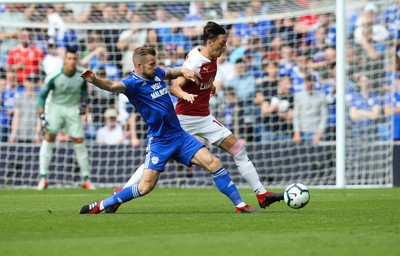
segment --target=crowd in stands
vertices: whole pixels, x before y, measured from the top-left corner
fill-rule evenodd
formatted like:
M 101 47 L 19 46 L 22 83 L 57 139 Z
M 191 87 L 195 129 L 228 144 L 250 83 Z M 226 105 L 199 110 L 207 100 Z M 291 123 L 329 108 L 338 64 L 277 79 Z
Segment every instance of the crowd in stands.
M 133 49 L 144 44 L 154 45 L 158 52 L 159 65 L 170 67 L 180 66 L 189 50 L 201 43 L 202 26 L 165 27 L 165 24 L 176 24 L 188 22 L 227 19 L 232 20 L 243 18 L 243 22 L 224 24 L 229 36 L 227 51 L 218 60 L 218 72 L 214 83 L 217 89 L 217 95 L 209 100 L 213 114 L 238 136 L 249 142 L 318 143 L 335 140 L 336 110 L 336 25 L 334 12 L 314 12 L 312 4 L 306 5 L 306 1 L 251 1 L 245 3 L 239 2 L 132 3 L 0 4 L 0 86 L 1 100 L 0 133 L 2 142 L 26 142 L 39 143 L 41 135 L 35 112 L 38 92 L 46 75 L 62 67 L 64 51 L 69 47 L 79 52 L 80 65 L 93 69 L 98 76 L 118 80 L 128 75 L 134 69 L 131 58 Z M 347 74 L 346 99 L 348 106 L 347 124 L 352 136 L 378 140 L 400 139 L 400 2 L 382 6 L 366 1 L 364 5 L 349 14 L 346 55 L 346 70 Z M 124 95 L 115 95 L 89 86 L 89 104 L 85 120 L 87 128 L 86 138 L 100 144 L 129 144 L 136 146 L 143 144 L 146 137 L 146 127 Z M 1 26 L 2 22 L 41 22 L 48 25 L 44 28 Z M 67 26 L 71 24 L 107 24 L 93 29 L 77 29 Z M 296 10 L 310 10 L 307 14 L 295 18 L 289 14 Z M 280 12 L 283 18 L 268 19 L 266 14 Z M 119 29 L 118 24 L 130 24 L 130 29 Z M 254 21 L 245 19 L 253 16 L 266 18 Z M 60 132 L 59 141 L 69 140 Z M 148 24 L 148 28 L 135 26 L 135 24 Z

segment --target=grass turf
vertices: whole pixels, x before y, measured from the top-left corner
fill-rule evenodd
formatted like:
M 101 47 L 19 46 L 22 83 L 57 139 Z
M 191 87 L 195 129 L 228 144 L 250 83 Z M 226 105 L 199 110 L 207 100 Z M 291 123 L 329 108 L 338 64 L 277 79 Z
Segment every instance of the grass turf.
M 10 256 L 19 255 L 69 255 L 141 255 L 230 255 L 352 255 L 400 255 L 400 188 L 331 190 L 311 189 L 311 201 L 305 208 L 298 210 L 288 208 L 283 202 L 274 204 L 260 214 L 236 214 L 230 202 L 215 189 L 163 189 L 157 188 L 148 196 L 134 200 L 122 206 L 116 214 L 79 215 L 78 211 L 81 206 L 97 199 L 103 199 L 109 195 L 110 190 L 87 191 L 74 189 L 63 190 L 53 189 L 39 192 L 34 190 L 0 190 L 0 255 Z M 249 189 L 240 189 L 242 196 L 248 204 L 258 208 L 254 194 Z

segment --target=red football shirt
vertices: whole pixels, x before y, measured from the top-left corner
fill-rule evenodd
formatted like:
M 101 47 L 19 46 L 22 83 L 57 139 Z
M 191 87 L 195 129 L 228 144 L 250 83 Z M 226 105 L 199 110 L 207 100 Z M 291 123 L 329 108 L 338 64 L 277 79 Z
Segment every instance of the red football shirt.
M 25 48 L 21 45 L 19 45 L 14 48 L 10 50 L 8 59 L 7 64 L 10 65 L 16 65 L 22 63 L 25 67 L 16 71 L 18 83 L 22 83 L 29 74 L 33 73 L 38 74 L 40 66 L 44 57 L 43 53 L 38 47 L 32 46 Z
M 198 95 L 195 99 L 193 103 L 191 103 L 182 99 L 179 99 L 175 109 L 177 114 L 192 116 L 207 116 L 210 114 L 209 103 L 210 95 L 213 84 L 217 71 L 217 59 L 210 60 L 200 53 L 202 46 L 198 46 L 190 51 L 184 62 L 183 66 L 196 72 L 200 73 L 202 78 L 199 85 L 193 82 L 188 81 L 182 89 L 186 92 L 192 94 Z

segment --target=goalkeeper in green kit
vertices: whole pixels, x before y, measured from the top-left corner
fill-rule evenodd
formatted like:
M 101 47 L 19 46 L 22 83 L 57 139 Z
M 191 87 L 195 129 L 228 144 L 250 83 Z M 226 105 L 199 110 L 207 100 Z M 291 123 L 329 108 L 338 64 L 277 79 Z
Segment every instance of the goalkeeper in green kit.
M 43 87 L 39 95 L 38 106 L 38 111 L 42 129 L 44 135 L 42 144 L 40 150 L 40 177 L 37 188 L 39 190 L 46 189 L 48 185 L 47 176 L 57 132 L 62 128 L 71 137 L 82 177 L 82 187 L 86 189 L 94 189 L 93 185 L 90 180 L 88 152 L 84 140 L 84 129 L 81 117 L 85 112 L 88 94 L 86 81 L 79 76 L 85 68 L 77 68 L 78 61 L 76 51 L 67 49 L 64 58 L 64 64 L 62 68 L 46 76 Z

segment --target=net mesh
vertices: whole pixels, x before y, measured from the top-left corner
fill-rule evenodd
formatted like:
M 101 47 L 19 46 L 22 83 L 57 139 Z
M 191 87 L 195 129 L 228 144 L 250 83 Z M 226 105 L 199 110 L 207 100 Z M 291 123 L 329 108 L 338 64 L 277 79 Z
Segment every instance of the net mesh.
M 132 50 L 143 44 L 153 45 L 157 49 L 159 66 L 170 67 L 180 66 L 189 50 L 202 43 L 202 28 L 208 20 L 213 20 L 224 26 L 228 33 L 227 51 L 219 60 L 219 69 L 215 82 L 218 94 L 209 101 L 213 115 L 245 142 L 249 157 L 253 162 L 262 181 L 267 186 L 284 186 L 295 181 L 308 185 L 334 186 L 336 182 L 335 154 L 336 100 L 336 39 L 335 8 L 333 1 L 281 0 L 277 1 L 233 1 L 189 2 L 163 1 L 119 3 L 103 2 L 41 4 L 28 1 L 23 4 L 0 3 L 0 53 L 1 137 L 0 186 L 33 187 L 38 181 L 40 143 L 42 138 L 37 125 L 35 101 L 30 95 L 37 96 L 45 76 L 62 67 L 66 47 L 77 50 L 81 66 L 92 68 L 99 75 L 116 81 L 128 75 L 134 67 L 131 60 Z M 391 1 L 346 1 L 346 114 L 346 185 L 391 185 L 392 141 L 397 139 L 396 118 L 399 85 L 397 53 L 398 14 L 399 2 Z M 89 84 L 89 104 L 85 117 L 85 142 L 89 151 L 91 179 L 101 187 L 123 184 L 144 160 L 147 128 L 143 121 L 124 96 L 105 92 Z M 77 186 L 82 181 L 70 137 L 61 130 L 58 134 L 49 172 L 50 186 Z M 159 186 L 211 186 L 211 176 L 198 167 L 188 168 L 171 160 L 159 182 Z M 248 186 L 238 172 L 230 154 L 204 143 L 221 159 L 237 185 Z M 116 135 L 100 134 L 99 130 L 107 124 L 103 114 L 110 108 L 118 111 Z M 23 57 L 24 65 L 18 66 L 10 52 L 22 43 L 24 34 L 28 36 L 27 44 L 36 48 Z M 313 92 L 304 94 L 308 84 L 312 84 Z

